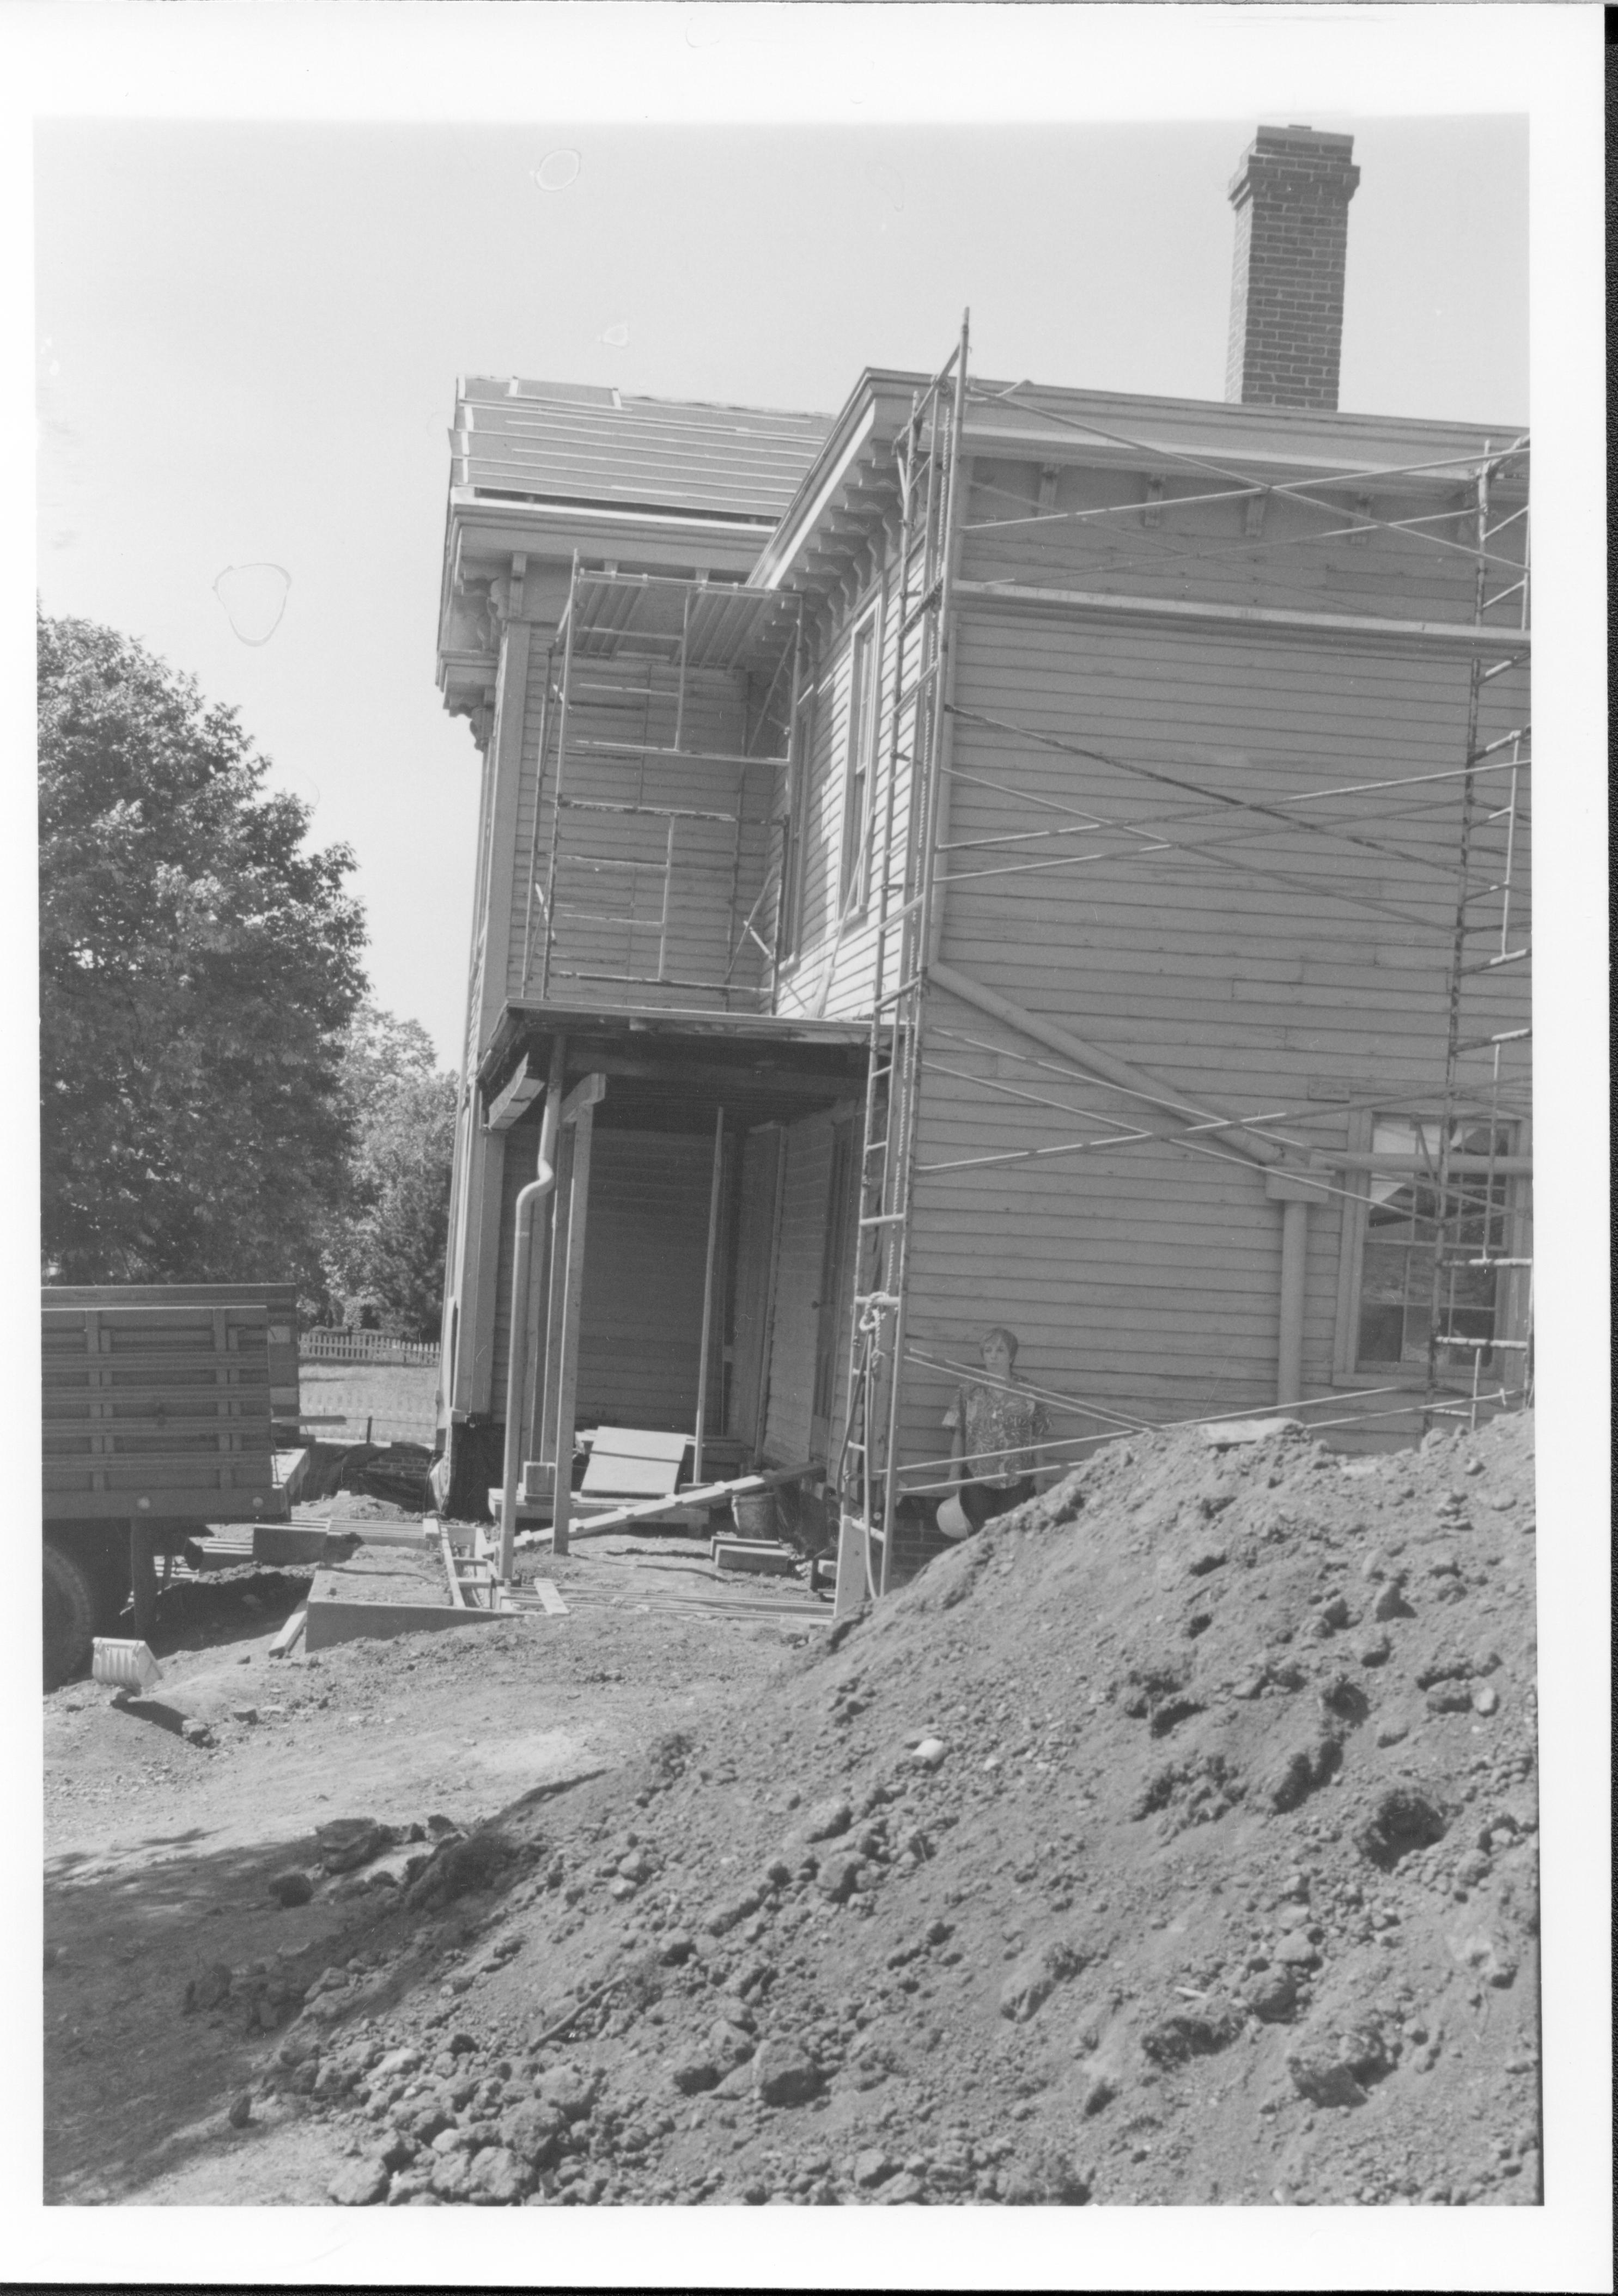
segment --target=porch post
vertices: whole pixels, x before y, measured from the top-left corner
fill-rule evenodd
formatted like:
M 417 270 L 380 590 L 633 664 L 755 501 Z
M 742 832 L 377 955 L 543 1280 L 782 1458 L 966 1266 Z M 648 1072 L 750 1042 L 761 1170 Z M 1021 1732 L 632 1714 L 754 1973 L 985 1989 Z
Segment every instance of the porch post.
M 709 1372 L 722 1185 L 724 1136 L 724 1109 L 717 1109 L 705 1263 L 693 1468 L 694 1482 L 700 1487 L 703 1481 L 703 1459 L 708 1400 Z

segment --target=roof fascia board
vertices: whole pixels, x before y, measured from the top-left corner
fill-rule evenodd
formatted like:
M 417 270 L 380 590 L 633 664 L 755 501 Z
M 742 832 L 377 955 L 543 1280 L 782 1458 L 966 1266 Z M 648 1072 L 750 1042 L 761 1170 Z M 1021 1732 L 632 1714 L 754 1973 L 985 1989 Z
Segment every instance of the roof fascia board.
M 548 523 L 633 524 L 657 532 L 688 529 L 735 540 L 753 546 L 775 530 L 769 519 L 744 519 L 733 515 L 709 515 L 672 507 L 664 509 L 650 505 L 620 507 L 548 498 L 510 500 L 456 488 L 451 497 L 451 513 L 464 522 L 474 520 L 497 524 L 530 524 L 537 520 Z
M 750 586 L 778 589 L 800 549 L 807 540 L 875 430 L 877 408 L 876 398 L 871 395 L 848 430 L 824 475 L 801 507 L 798 500 L 790 505 L 771 541 L 767 544 L 750 578 Z M 813 481 L 827 457 L 824 451 L 804 481 L 806 489 Z
M 858 1049 L 868 1045 L 869 1023 L 792 1020 L 771 1014 L 728 1013 L 682 1008 L 605 1008 L 558 1007 L 537 1000 L 510 999 L 477 1070 L 477 1082 L 484 1089 L 502 1074 L 522 1035 L 532 1027 L 571 1034 L 584 1033 L 598 1037 L 620 1033 L 650 1050 L 661 1034 L 681 1039 L 729 1037 L 739 1043 Z

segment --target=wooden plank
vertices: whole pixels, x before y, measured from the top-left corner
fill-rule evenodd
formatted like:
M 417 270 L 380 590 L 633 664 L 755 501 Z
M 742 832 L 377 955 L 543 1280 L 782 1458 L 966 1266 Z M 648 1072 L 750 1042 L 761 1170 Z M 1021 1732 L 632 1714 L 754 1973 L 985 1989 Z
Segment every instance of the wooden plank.
M 567 1615 L 568 1607 L 554 1583 L 546 1579 L 537 1579 L 532 1582 L 531 1591 L 538 1598 L 548 1615 Z
M 793 1576 L 797 1569 L 798 1558 L 791 1549 L 769 1544 L 719 1538 L 712 1542 L 712 1559 L 716 1568 L 768 1576 Z
M 269 1645 L 267 1655 L 273 1658 L 288 1655 L 302 1638 L 307 1626 L 307 1607 L 295 1611 L 282 1626 Z
M 306 1646 L 311 1652 L 357 1639 L 390 1639 L 402 1635 L 497 1623 L 504 1614 L 492 1610 L 420 1603 L 311 1599 L 307 1606 Z
M 691 1443 L 691 1436 L 678 1431 L 646 1430 L 606 1423 L 598 1424 L 588 1438 L 592 1465 L 607 1456 L 616 1460 L 634 1458 L 671 1463 L 678 1468 Z
M 587 1075 L 564 1098 L 560 1110 L 559 1123 L 563 1126 L 574 1125 L 584 1112 L 600 1103 L 605 1096 L 607 1083 L 605 1074 L 596 1071 Z
M 545 1078 L 530 1070 L 529 1056 L 524 1054 L 509 1080 L 489 1105 L 485 1123 L 489 1131 L 505 1131 L 516 1123 L 532 1102 L 545 1088 Z
M 653 1499 L 630 1503 L 574 1526 L 573 1537 L 594 1536 L 618 1529 L 628 1521 L 653 1521 L 661 1518 L 683 1520 L 730 1496 L 764 1490 L 799 1480 L 814 1471 L 810 1465 L 803 1464 L 681 1490 L 673 1500 Z M 537 1544 L 551 1537 L 549 1529 L 538 1529 L 522 1535 L 519 1544 Z

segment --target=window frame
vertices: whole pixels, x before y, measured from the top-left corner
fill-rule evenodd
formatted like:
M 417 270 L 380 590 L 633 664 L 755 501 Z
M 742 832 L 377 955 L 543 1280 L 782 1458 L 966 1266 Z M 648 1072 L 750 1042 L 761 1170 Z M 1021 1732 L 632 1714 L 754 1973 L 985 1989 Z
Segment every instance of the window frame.
M 1361 1362 L 1359 1341 L 1365 1249 L 1369 1237 L 1372 1171 L 1353 1168 L 1341 1172 L 1343 1211 L 1332 1384 L 1351 1389 L 1398 1387 L 1421 1392 L 1426 1386 L 1426 1363 L 1369 1364 Z M 1350 1155 L 1369 1156 L 1376 1123 L 1438 1124 L 1442 1115 L 1429 1105 L 1393 1101 L 1351 1112 L 1345 1147 Z M 1527 1259 L 1532 1254 L 1532 1178 L 1513 1175 L 1505 1179 L 1506 1258 Z M 1522 1268 L 1501 1269 L 1495 1303 L 1495 1337 L 1502 1342 L 1525 1337 L 1527 1288 Z M 1515 1158 L 1532 1155 L 1532 1125 L 1527 1118 L 1501 1117 L 1495 1120 L 1509 1135 L 1507 1152 Z M 1440 1385 L 1462 1395 L 1470 1390 L 1472 1377 L 1464 1365 L 1440 1372 Z M 1493 1382 L 1508 1366 L 1498 1366 L 1485 1376 Z
M 880 598 L 876 599 L 853 626 L 849 646 L 847 708 L 843 737 L 837 915 L 840 921 L 862 915 L 868 903 L 875 773 L 876 734 L 880 715 Z
M 806 692 L 801 696 L 789 732 L 786 800 L 779 817 L 782 840 L 779 925 L 776 937 L 776 966 L 785 965 L 800 955 L 809 833 L 809 787 L 819 703 L 819 666 L 810 658 Z

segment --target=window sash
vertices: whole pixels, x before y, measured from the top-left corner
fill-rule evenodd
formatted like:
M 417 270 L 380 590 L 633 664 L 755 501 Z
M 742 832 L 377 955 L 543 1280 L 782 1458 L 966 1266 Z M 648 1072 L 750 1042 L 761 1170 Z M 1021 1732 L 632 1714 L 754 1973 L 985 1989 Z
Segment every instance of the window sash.
M 1366 1172 L 1352 1253 L 1345 1253 L 1346 1325 L 1341 1373 L 1350 1376 L 1425 1372 L 1432 1331 L 1441 1119 L 1392 1112 L 1376 1117 L 1366 1128 L 1365 1147 L 1393 1157 L 1426 1156 L 1434 1179 L 1409 1171 Z M 1512 1291 L 1501 1270 L 1466 1266 L 1467 1252 L 1492 1259 L 1509 1256 L 1519 1208 L 1515 1185 L 1504 1176 L 1479 1173 L 1450 1181 L 1464 1192 L 1462 1217 L 1452 1229 L 1463 1262 L 1446 1267 L 1439 1308 L 1441 1331 L 1465 1339 L 1504 1338 L 1503 1320 L 1511 1310 Z M 1448 1384 L 1470 1386 L 1475 1369 L 1493 1378 L 1505 1364 L 1504 1350 L 1458 1346 L 1439 1349 L 1438 1370 Z M 1450 1152 L 1473 1157 L 1490 1153 L 1491 1128 L 1463 1119 L 1452 1125 Z M 1513 1127 L 1503 1125 L 1492 1128 L 1493 1152 L 1502 1157 L 1514 1153 Z

